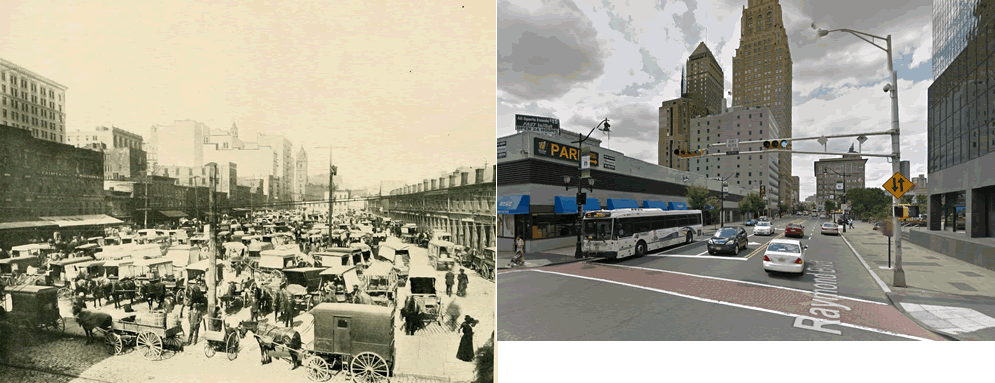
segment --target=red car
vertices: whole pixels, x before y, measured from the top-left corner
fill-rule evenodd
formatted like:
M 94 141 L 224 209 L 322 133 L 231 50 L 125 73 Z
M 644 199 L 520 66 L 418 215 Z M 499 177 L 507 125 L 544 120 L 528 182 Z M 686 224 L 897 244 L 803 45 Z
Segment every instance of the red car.
M 803 231 L 804 227 L 798 224 L 789 224 L 785 231 L 785 236 L 791 236 L 804 237 Z

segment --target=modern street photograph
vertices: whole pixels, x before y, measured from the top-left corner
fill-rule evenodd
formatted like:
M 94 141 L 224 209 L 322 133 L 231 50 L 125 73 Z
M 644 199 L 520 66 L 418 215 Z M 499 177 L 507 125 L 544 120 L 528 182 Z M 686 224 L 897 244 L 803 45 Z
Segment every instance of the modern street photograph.
M 256 382 L 494 382 L 495 372 L 496 161 L 490 147 L 493 136 L 496 35 L 494 3 L 301 1 L 257 2 L 8 1 L 0 5 L 0 171 L 0 381 L 13 383 Z
M 648 346 L 550 346 L 536 341 L 944 341 L 995 340 L 995 172 L 995 119 L 995 81 L 993 6 L 984 1 L 807 2 L 783 0 L 632 2 L 499 0 L 497 18 L 497 293 L 498 341 L 545 356 L 561 350 L 598 350 L 604 355 L 640 355 L 645 351 L 672 364 L 670 345 Z M 677 353 L 711 353 L 712 345 Z M 899 347 L 881 346 L 881 353 L 892 355 Z

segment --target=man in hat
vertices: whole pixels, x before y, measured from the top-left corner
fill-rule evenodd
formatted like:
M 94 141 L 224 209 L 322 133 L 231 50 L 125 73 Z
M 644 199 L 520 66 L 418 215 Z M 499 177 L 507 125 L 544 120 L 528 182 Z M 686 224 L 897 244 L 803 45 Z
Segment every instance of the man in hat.
M 190 333 L 187 342 L 188 345 L 193 345 L 197 343 L 203 312 L 207 305 L 207 299 L 203 291 L 199 286 L 196 286 L 191 289 L 189 311 L 189 323 Z
M 446 293 L 447 295 L 451 297 L 452 295 L 452 289 L 455 282 L 455 277 L 456 277 L 452 270 L 453 269 L 449 269 L 445 275 Z

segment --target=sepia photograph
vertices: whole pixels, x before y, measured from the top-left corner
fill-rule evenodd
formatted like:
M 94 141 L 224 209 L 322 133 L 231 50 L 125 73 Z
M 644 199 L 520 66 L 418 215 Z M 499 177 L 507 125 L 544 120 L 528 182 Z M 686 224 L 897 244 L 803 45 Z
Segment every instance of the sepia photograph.
M 495 369 L 496 161 L 490 146 L 494 136 L 496 32 L 494 2 L 211 1 L 14 1 L 0 3 L 0 282 L 0 382 L 396 382 L 494 382 Z
M 984 1 L 812 2 L 781 0 L 679 1 L 498 0 L 497 13 L 497 290 L 498 341 L 509 355 L 557 355 L 559 350 L 615 355 L 651 370 L 661 358 L 669 368 L 684 364 L 666 344 L 615 343 L 630 341 L 693 341 L 676 352 L 689 358 L 711 354 L 717 347 L 702 341 L 739 341 L 732 354 L 806 347 L 779 342 L 882 341 L 880 349 L 829 348 L 840 353 L 906 350 L 882 342 L 995 340 L 995 173 L 991 172 L 995 137 L 991 131 L 991 67 L 986 65 L 995 32 L 991 5 Z M 566 357 L 551 364 L 580 367 L 586 365 Z M 630 376 L 653 377 L 635 366 Z

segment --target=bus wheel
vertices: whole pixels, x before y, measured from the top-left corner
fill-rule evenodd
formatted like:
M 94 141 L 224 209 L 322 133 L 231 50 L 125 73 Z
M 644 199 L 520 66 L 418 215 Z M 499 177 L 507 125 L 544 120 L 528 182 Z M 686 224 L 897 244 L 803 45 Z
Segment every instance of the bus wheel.
M 691 243 L 693 238 L 692 239 L 692 235 L 689 231 L 686 236 L 686 244 L 690 244 Z
M 638 242 L 635 250 L 636 254 L 634 254 L 638 257 L 642 256 L 646 254 L 646 243 L 642 241 Z

